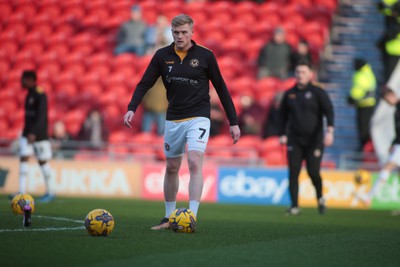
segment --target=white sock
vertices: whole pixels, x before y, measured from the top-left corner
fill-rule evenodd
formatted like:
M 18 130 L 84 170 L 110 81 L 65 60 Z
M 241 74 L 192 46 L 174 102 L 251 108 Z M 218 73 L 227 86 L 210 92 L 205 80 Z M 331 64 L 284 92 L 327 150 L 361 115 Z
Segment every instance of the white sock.
M 47 161 L 46 163 L 40 166 L 41 167 L 42 175 L 43 175 L 46 189 L 46 193 L 48 194 L 52 194 L 52 189 L 51 191 L 50 185 L 51 169 L 49 164 Z
M 24 161 L 22 162 L 20 162 L 19 173 L 19 192 L 22 193 L 26 193 L 26 181 L 28 173 L 28 162 Z
M 165 218 L 169 218 L 171 214 L 175 211 L 176 207 L 176 201 L 171 201 L 173 202 L 165 202 L 165 209 L 166 213 L 165 214 Z
M 390 175 L 390 171 L 386 170 L 382 170 L 379 174 L 378 178 L 375 182 L 372 189 L 371 190 L 367 196 L 369 201 L 372 200 L 373 196 L 377 193 L 381 186 L 385 184 Z
M 189 202 L 189 209 L 193 212 L 196 217 L 197 217 L 198 210 L 200 202 L 198 201 L 192 200 L 190 201 Z

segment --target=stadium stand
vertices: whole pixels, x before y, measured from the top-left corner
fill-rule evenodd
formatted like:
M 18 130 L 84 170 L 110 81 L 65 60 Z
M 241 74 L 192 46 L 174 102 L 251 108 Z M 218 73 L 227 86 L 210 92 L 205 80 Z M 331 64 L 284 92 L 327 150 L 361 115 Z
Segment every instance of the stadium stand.
M 195 18 L 195 41 L 213 50 L 217 57 L 222 71 L 240 113 L 239 97 L 244 94 L 256 97 L 266 107 L 276 92 L 287 89 L 293 85 L 293 79 L 281 80 L 273 78 L 256 79 L 256 59 L 262 46 L 270 37 L 276 26 L 283 26 L 287 32 L 288 41 L 294 48 L 302 37 L 310 43 L 313 57 L 318 60 L 330 38 L 330 28 L 337 5 L 337 0 L 271 0 L 260 4 L 250 1 L 236 3 L 232 1 L 186 2 L 182 0 L 161 1 L 153 0 L 143 1 L 115 0 L 111 3 L 105 0 L 84 1 L 80 0 L 59 1 L 53 0 L 13 0 L 0 2 L 0 15 L 3 19 L 0 25 L 0 71 L 3 75 L 0 80 L 0 139 L 13 141 L 21 132 L 23 96 L 19 83 L 22 70 L 29 68 L 38 70 L 39 82 L 49 94 L 49 106 L 50 130 L 55 121 L 62 120 L 72 136 L 76 135 L 88 111 L 95 106 L 100 107 L 110 132 L 108 149 L 114 153 L 125 155 L 132 153 L 159 159 L 161 143 L 154 134 L 146 137 L 136 134 L 140 125 L 141 109 L 136 114 L 134 124 L 139 125 L 132 131 L 124 128 L 121 119 L 134 88 L 149 62 L 151 55 L 140 57 L 130 54 L 113 56 L 114 38 L 119 25 L 129 18 L 129 10 L 133 2 L 141 5 L 145 22 L 153 23 L 159 13 L 170 18 L 184 11 Z M 210 139 L 209 157 L 228 159 L 251 159 L 252 164 L 285 165 L 285 156 L 281 146 L 277 144 L 276 137 L 263 140 L 257 137 L 242 138 L 237 147 L 231 149 L 231 140 L 223 135 Z M 77 159 L 88 157 L 85 152 L 76 154 Z M 120 144 L 129 144 L 125 148 Z

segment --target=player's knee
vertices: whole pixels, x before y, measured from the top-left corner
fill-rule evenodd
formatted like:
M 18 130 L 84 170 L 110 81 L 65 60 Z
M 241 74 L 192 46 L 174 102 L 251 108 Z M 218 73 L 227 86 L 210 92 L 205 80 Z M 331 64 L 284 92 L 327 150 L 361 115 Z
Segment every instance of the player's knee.
M 174 160 L 172 161 L 168 161 L 167 159 L 166 168 L 166 174 L 169 175 L 173 175 L 178 173 L 180 168 L 180 162 Z
M 203 156 L 200 152 L 198 153 L 192 153 L 188 158 L 188 163 L 189 171 L 192 173 L 201 172 L 202 166 L 202 162 Z

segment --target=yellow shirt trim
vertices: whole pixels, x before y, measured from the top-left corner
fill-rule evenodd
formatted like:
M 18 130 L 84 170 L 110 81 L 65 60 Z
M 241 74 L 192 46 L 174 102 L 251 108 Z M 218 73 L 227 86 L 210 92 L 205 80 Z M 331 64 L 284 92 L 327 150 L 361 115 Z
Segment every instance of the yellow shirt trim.
M 175 49 L 176 54 L 180 57 L 181 61 L 183 61 L 187 54 L 187 51 L 178 51 Z
M 37 86 L 36 89 L 37 92 L 40 93 L 44 93 L 44 90 L 41 86 Z
M 197 117 L 191 117 L 189 118 L 182 119 L 176 120 L 172 120 L 172 122 L 182 122 L 191 120 Z

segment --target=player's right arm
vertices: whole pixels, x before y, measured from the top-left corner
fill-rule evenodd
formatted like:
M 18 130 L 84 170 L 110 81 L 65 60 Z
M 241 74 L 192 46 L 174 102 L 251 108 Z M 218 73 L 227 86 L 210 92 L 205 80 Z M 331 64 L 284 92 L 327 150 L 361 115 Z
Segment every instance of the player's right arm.
M 159 67 L 158 58 L 158 52 L 153 57 L 145 72 L 137 86 L 134 92 L 130 102 L 128 106 L 128 110 L 124 117 L 124 124 L 128 127 L 132 129 L 131 122 L 138 107 L 144 96 L 151 87 L 155 84 L 159 77 L 161 72 Z
M 280 107 L 279 111 L 281 120 L 280 128 L 279 133 L 280 131 L 280 143 L 284 145 L 287 144 L 287 137 L 286 133 L 288 117 L 287 100 L 287 92 L 285 92 Z

